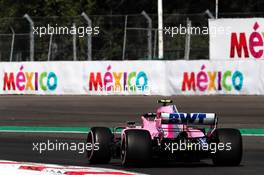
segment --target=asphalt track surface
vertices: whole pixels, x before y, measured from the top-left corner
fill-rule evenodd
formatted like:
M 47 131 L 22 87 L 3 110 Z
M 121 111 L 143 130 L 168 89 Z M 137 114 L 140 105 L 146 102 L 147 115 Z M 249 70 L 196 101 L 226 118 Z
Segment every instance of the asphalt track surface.
M 139 121 L 140 114 L 151 112 L 157 107 L 156 100 L 162 97 L 142 96 L 44 96 L 0 96 L 0 126 L 54 126 L 81 127 L 104 126 L 112 127 L 122 125 L 127 121 Z M 264 128 L 264 96 L 175 96 L 171 97 L 178 106 L 178 110 L 185 112 L 215 112 L 219 117 L 219 127 L 249 128 Z M 0 159 L 5 160 L 26 161 L 33 162 L 63 164 L 68 165 L 88 166 L 86 155 L 71 151 L 47 151 L 40 154 L 37 150 L 33 151 L 33 143 L 50 141 L 59 142 L 85 142 L 86 134 L 44 133 L 3 133 L 0 133 Z M 264 137 L 255 137 L 243 136 L 244 153 L 241 165 L 237 167 L 214 167 L 209 159 L 198 163 L 193 163 L 189 164 L 183 163 L 156 163 L 152 166 L 147 168 L 132 168 L 124 170 L 142 173 L 153 174 L 238 174 L 263 174 L 264 168 Z M 120 160 L 113 160 L 107 165 L 100 165 L 105 168 L 123 169 L 120 165 Z

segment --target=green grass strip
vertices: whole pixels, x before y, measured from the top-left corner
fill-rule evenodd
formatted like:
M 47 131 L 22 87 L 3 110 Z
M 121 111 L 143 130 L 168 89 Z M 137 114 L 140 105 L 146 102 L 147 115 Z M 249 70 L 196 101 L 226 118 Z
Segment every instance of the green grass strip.
M 37 126 L 0 126 L 0 132 L 30 132 L 35 133 L 33 132 L 40 133 L 87 133 L 91 130 L 90 129 L 89 127 L 55 127 Z M 239 129 L 242 135 L 247 136 L 264 136 L 264 128 L 243 128 Z M 121 132 L 121 129 L 119 128 L 115 130 L 117 132 Z M 113 131 L 115 129 L 113 128 L 109 128 Z

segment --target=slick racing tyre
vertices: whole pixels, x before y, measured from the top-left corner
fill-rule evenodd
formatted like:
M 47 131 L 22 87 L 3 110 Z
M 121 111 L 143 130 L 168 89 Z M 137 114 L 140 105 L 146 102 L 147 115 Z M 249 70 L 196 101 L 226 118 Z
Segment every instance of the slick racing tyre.
M 229 146 L 222 150 L 218 149 L 217 149 L 216 153 L 212 154 L 212 158 L 214 165 L 221 166 L 237 166 L 240 164 L 242 157 L 242 137 L 240 131 L 236 129 L 222 128 L 220 129 L 216 129 L 214 133 L 213 132 L 212 142 L 216 143 L 217 144 L 222 143 L 225 145 L 227 145 L 228 143 Z
M 87 156 L 90 164 L 104 164 L 109 163 L 109 162 L 111 159 L 111 150 L 112 140 L 113 136 L 110 129 L 105 127 L 93 127 L 89 133 L 88 132 L 87 141 L 88 144 L 93 144 L 92 149 L 88 150 L 87 151 Z
M 125 131 L 122 139 L 121 146 L 121 155 L 122 165 L 126 167 L 133 166 L 146 166 L 150 163 L 152 148 L 152 142 L 151 137 L 149 132 L 145 130 L 130 129 Z

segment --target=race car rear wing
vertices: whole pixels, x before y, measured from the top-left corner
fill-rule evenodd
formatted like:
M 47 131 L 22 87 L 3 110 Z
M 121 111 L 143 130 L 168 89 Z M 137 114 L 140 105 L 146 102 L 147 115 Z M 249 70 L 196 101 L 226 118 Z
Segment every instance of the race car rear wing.
M 197 125 L 195 124 L 202 125 L 216 125 L 217 123 L 217 118 L 215 114 L 213 113 L 161 113 L 161 123 L 164 124 L 186 124 Z

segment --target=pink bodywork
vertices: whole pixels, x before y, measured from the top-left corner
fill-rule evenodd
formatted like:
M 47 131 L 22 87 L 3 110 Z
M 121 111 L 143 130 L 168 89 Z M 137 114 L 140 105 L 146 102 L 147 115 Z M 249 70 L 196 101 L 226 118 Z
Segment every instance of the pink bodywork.
M 154 120 L 150 120 L 146 118 L 143 116 L 141 116 L 142 122 L 142 126 L 138 126 L 135 128 L 133 129 L 143 129 L 149 131 L 150 134 L 153 140 L 154 137 L 164 138 L 168 138 L 172 139 L 177 137 L 181 131 L 186 131 L 188 135 L 189 139 L 190 138 L 204 137 L 205 136 L 203 132 L 197 129 L 192 128 L 187 126 L 188 125 L 180 124 L 161 124 L 161 119 L 160 114 L 163 113 L 173 113 L 178 112 L 175 105 L 170 105 L 168 106 L 163 106 L 159 108 L 158 108 L 156 113 L 157 115 Z M 126 128 L 125 130 L 128 129 L 130 128 Z

